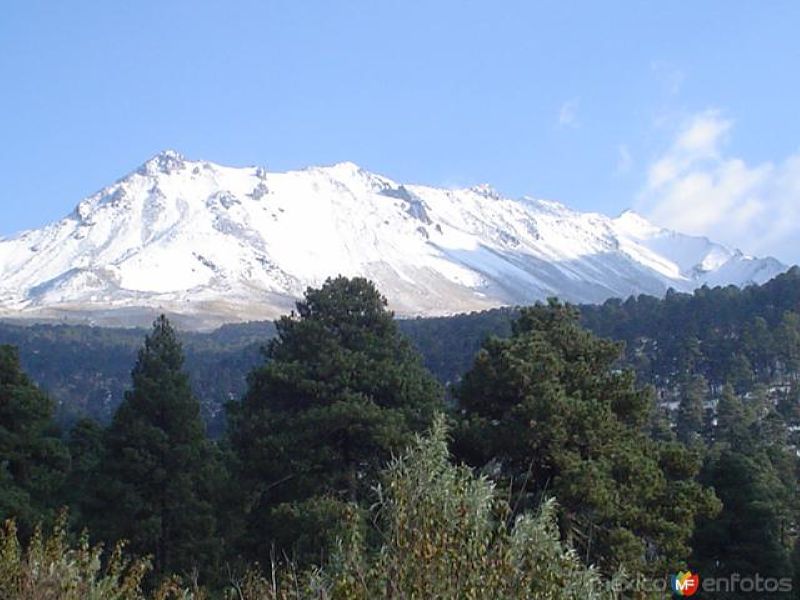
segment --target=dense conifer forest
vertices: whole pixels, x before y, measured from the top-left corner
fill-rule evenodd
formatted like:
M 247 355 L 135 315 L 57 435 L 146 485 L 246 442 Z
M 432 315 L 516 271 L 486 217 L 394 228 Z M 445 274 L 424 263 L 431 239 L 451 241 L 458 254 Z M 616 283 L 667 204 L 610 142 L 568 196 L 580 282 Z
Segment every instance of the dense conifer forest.
M 705 577 L 767 577 L 783 582 L 775 597 L 793 597 L 787 582 L 800 589 L 798 432 L 800 428 L 800 270 L 794 269 L 761 287 L 701 289 L 691 295 L 670 293 L 662 300 L 644 296 L 577 308 L 557 302 L 436 319 L 395 320 L 378 290 L 367 280 L 337 277 L 308 292 L 295 311 L 275 323 L 229 326 L 209 334 L 179 334 L 163 315 L 147 331 L 44 325 L 0 324 L 0 518 L 7 520 L 0 538 L 0 597 L 19 598 L 376 598 L 610 597 L 689 568 Z M 726 597 L 754 597 L 732 590 Z

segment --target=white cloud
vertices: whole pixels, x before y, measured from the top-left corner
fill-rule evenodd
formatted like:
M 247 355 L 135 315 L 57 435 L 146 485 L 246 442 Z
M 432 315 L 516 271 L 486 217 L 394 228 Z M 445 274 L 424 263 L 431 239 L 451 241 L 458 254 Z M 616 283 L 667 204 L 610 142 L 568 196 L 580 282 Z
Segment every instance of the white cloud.
M 710 161 L 719 160 L 719 151 L 722 144 L 726 141 L 728 133 L 732 125 L 730 121 L 723 119 L 717 111 L 707 111 L 692 117 L 678 133 L 670 148 L 660 158 L 650 165 L 648 172 L 648 187 L 656 188 L 673 180 L 681 173 L 691 170 L 694 166 Z
M 562 127 L 566 127 L 575 128 L 579 126 L 577 113 L 579 105 L 579 99 L 573 99 L 564 102 L 561 106 L 558 113 L 558 124 Z
M 750 253 L 773 255 L 785 261 L 800 261 L 800 179 L 800 154 L 794 154 L 776 163 L 747 164 L 743 159 L 726 155 L 725 149 L 733 123 L 716 111 L 706 111 L 693 116 L 678 130 L 672 143 L 649 167 L 645 186 L 640 195 L 637 208 L 658 224 L 688 233 L 704 235 Z

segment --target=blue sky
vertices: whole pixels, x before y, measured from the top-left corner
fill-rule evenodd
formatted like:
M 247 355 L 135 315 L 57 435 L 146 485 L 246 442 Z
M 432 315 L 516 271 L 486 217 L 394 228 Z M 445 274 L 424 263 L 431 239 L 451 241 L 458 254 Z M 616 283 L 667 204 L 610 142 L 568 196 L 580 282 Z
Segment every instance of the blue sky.
M 614 214 L 633 206 L 661 224 L 712 237 L 754 253 L 775 255 L 786 261 L 800 261 L 800 78 L 800 2 L 640 2 L 304 1 L 139 1 L 133 2 L 8 0 L 0 18 L 0 236 L 43 224 L 66 215 L 80 199 L 123 175 L 163 148 L 175 148 L 187 156 L 233 165 L 260 164 L 274 171 L 348 160 L 401 181 L 453 186 L 488 182 L 504 194 L 555 198 L 577 209 Z

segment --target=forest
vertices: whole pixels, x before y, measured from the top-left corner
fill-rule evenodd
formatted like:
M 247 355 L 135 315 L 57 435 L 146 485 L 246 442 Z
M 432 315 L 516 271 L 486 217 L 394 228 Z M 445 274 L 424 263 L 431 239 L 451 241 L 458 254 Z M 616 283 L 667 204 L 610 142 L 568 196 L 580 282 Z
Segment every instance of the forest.
M 731 381 L 740 393 L 750 393 L 757 384 L 789 386 L 792 373 L 798 369 L 799 323 L 795 320 L 800 306 L 800 270 L 796 267 L 762 286 L 713 288 L 702 287 L 693 294 L 668 293 L 664 299 L 646 296 L 610 300 L 603 304 L 579 306 L 581 324 L 598 335 L 626 343 L 619 364 L 635 370 L 639 383 L 655 385 L 663 400 L 674 395 L 682 380 L 691 375 L 703 375 L 716 397 L 724 384 Z M 23 325 L 9 321 L 0 321 L 0 342 L 17 346 L 24 370 L 56 401 L 56 422 L 67 428 L 85 416 L 107 425 L 130 384 L 130 369 L 147 330 L 60 324 Z M 262 360 L 261 349 L 277 332 L 272 321 L 226 325 L 209 333 L 181 332 L 186 370 L 212 437 L 217 437 L 224 429 L 224 404 L 243 395 L 248 372 Z M 508 337 L 520 308 L 505 308 L 446 317 L 397 320 L 398 328 L 415 346 L 428 370 L 446 387 L 458 382 L 471 365 L 484 340 L 489 336 Z
M 162 315 L 148 331 L 53 325 L 0 324 L 0 481 L 0 598 L 577 598 L 664 597 L 641 582 L 663 581 L 688 568 L 705 578 L 760 577 L 780 582 L 771 597 L 793 598 L 800 587 L 798 476 L 800 472 L 800 269 L 795 268 L 760 287 L 699 289 L 693 294 L 668 293 L 664 299 L 643 296 L 578 307 L 556 301 L 436 319 L 395 320 L 380 292 L 367 279 L 338 277 L 308 292 L 293 312 L 275 322 L 227 326 L 213 333 L 181 333 Z M 753 598 L 752 591 L 731 589 L 717 597 Z

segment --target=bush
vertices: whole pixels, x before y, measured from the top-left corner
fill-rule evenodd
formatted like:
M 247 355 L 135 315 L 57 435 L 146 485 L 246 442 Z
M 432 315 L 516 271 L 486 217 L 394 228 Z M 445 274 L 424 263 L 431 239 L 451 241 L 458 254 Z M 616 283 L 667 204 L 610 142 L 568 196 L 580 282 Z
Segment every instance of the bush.
M 37 527 L 24 552 L 18 539 L 16 524 L 13 520 L 6 521 L 0 532 L 0 597 L 18 600 L 136 600 L 143 598 L 141 584 L 150 567 L 148 559 L 132 559 L 124 555 L 124 544 L 120 542 L 115 546 L 104 569 L 101 559 L 103 552 L 102 545 L 90 546 L 87 532 L 82 534 L 76 546 L 68 544 L 65 526 L 67 517 L 65 512 L 59 516 L 49 538 L 43 535 L 41 526 Z
M 443 419 L 438 418 L 428 437 L 419 437 L 404 456 L 393 461 L 384 473 L 384 483 L 377 491 L 378 500 L 371 512 L 379 542 L 371 545 L 364 540 L 357 509 L 353 506 L 349 535 L 340 541 L 324 568 L 300 573 L 273 567 L 269 578 L 250 573 L 237 585 L 234 597 L 246 600 L 318 598 L 336 600 L 356 600 L 378 598 L 522 598 L 587 600 L 614 596 L 605 592 L 604 583 L 596 570 L 584 566 L 574 551 L 560 541 L 554 500 L 547 500 L 535 515 L 524 514 L 509 525 L 511 509 L 489 480 L 450 462 Z
M 342 535 L 322 567 L 297 571 L 291 563 L 273 560 L 265 574 L 255 566 L 240 577 L 233 577 L 223 595 L 226 600 L 370 600 L 374 598 L 441 598 L 445 599 L 520 598 L 589 600 L 614 597 L 594 568 L 586 567 L 571 548 L 560 540 L 554 500 L 545 501 L 536 514 L 523 514 L 510 523 L 511 508 L 487 478 L 477 476 L 468 468 L 451 464 L 444 418 L 439 416 L 427 437 L 417 437 L 411 448 L 386 469 L 366 526 L 363 509 L 351 504 L 342 503 Z M 31 600 L 132 600 L 180 598 L 187 600 L 202 600 L 207 594 L 175 577 L 166 579 L 151 596 L 143 592 L 143 582 L 150 569 L 149 559 L 126 558 L 119 542 L 103 567 L 101 546 L 91 547 L 85 532 L 74 547 L 68 543 L 65 530 L 66 514 L 62 514 L 49 538 L 45 538 L 38 527 L 27 549 L 23 553 L 12 521 L 7 522 L 0 535 L 0 598 Z

